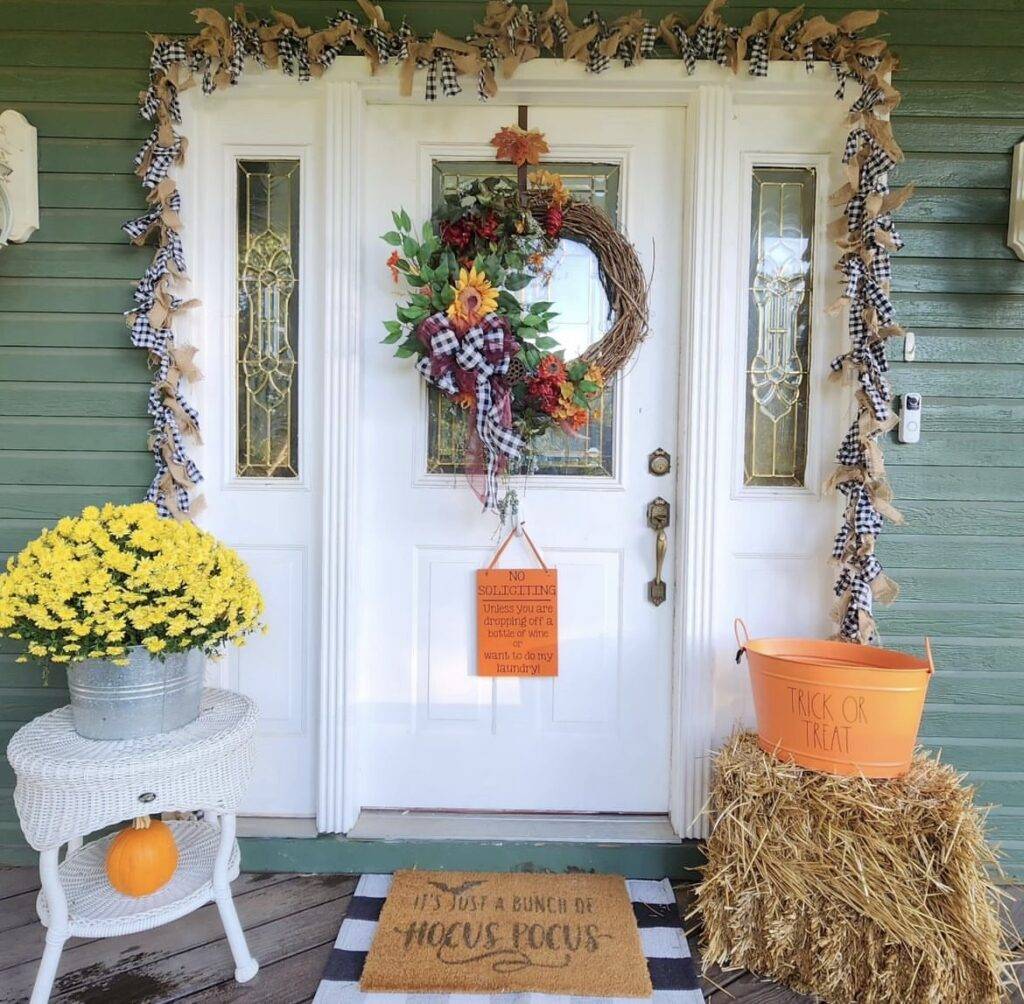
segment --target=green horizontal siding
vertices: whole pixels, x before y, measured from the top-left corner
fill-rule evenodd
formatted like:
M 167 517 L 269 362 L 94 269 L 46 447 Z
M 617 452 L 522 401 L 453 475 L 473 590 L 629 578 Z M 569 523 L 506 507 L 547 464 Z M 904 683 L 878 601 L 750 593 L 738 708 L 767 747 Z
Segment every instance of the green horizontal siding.
M 893 124 L 906 156 L 895 181 L 917 185 L 917 193 L 898 215 L 908 248 L 895 264 L 893 289 L 901 320 L 917 334 L 916 362 L 902 363 L 903 340 L 891 342 L 894 387 L 925 394 L 924 437 L 918 447 L 889 443 L 887 462 L 906 524 L 888 532 L 879 553 L 903 588 L 902 600 L 879 617 L 887 642 L 919 651 L 925 633 L 932 634 L 937 665 L 923 735 L 977 785 L 979 800 L 998 804 L 990 823 L 1018 874 L 1024 874 L 1024 269 L 1005 245 L 1012 146 L 1024 136 L 1024 11 L 1019 0 L 889 0 L 879 28 L 901 56 L 903 101 Z M 182 0 L 5 0 L 0 17 L 0 108 L 16 107 L 39 129 L 41 228 L 29 243 L 0 252 L 0 556 L 13 553 L 42 526 L 89 503 L 139 499 L 150 476 L 145 409 L 149 375 L 143 355 L 129 348 L 122 314 L 150 252 L 125 246 L 119 224 L 145 205 L 129 159 L 150 128 L 136 114 L 137 91 L 145 85 L 150 34 L 194 31 L 193 4 Z M 14 663 L 14 647 L 0 643 L 0 750 L 20 722 L 64 700 L 57 680 L 44 683 L 36 669 Z M 483 6 L 463 0 L 407 0 L 386 8 L 394 21 L 407 14 L 413 27 L 465 34 Z M 335 860 L 333 844 L 292 842 L 279 848 L 253 842 L 248 854 L 253 862 L 284 855 L 299 870 Z M 9 798 L 13 777 L 0 756 L 0 846 L 19 842 Z M 336 12 L 339 0 L 292 0 L 279 7 L 316 26 Z M 693 18 L 704 4 L 659 1 L 644 7 L 651 18 L 673 9 Z M 763 0 L 731 0 L 727 16 L 737 21 L 764 5 Z M 827 1 L 809 11 L 837 19 L 854 5 Z M 630 12 L 633 2 L 601 3 L 606 17 Z
M 893 380 L 897 392 L 914 390 L 926 396 L 922 440 L 917 446 L 888 444 L 887 463 L 905 525 L 889 531 L 878 546 L 881 557 L 902 588 L 901 600 L 878 616 L 887 644 L 919 650 L 924 636 L 932 636 L 937 668 L 922 725 L 922 739 L 967 773 L 981 803 L 997 805 L 988 824 L 1014 874 L 1024 874 L 1024 368 L 1024 266 L 1005 245 L 1012 146 L 1024 137 L 1024 104 L 1020 90 L 1024 67 L 1024 10 L 1017 4 L 1005 18 L 1005 41 L 1014 44 L 991 61 L 971 30 L 976 5 L 964 2 L 960 35 L 968 45 L 932 48 L 910 39 L 904 55 L 903 102 L 895 114 L 894 129 L 908 156 L 896 173 L 899 183 L 916 183 L 918 190 L 899 216 L 907 247 L 894 266 L 893 289 L 902 322 L 916 334 L 915 362 L 903 362 L 904 340 L 892 340 Z M 921 11 L 921 20 L 936 23 L 931 11 Z

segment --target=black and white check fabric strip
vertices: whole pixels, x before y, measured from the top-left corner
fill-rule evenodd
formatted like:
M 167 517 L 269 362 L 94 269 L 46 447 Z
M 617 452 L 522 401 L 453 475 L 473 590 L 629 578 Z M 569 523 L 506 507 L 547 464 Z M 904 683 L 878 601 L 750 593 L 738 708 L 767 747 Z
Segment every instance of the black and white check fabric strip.
M 552 32 L 555 39 L 559 44 L 564 46 L 569 37 L 569 32 L 564 19 L 558 14 L 554 14 L 550 20 Z
M 598 30 L 594 37 L 587 45 L 588 58 L 586 67 L 587 71 L 596 74 L 603 73 L 610 65 L 610 59 L 602 50 L 603 43 L 610 37 L 610 32 L 606 22 L 597 11 L 591 10 L 583 19 L 581 23 L 584 28 L 595 24 Z
M 851 106 L 851 112 L 861 112 L 872 108 L 882 100 L 884 96 L 882 92 L 879 88 L 869 86 L 865 83 L 862 87 L 861 94 Z
M 298 37 L 288 28 L 284 28 L 276 39 L 281 68 L 286 75 L 297 76 L 300 82 L 308 82 L 311 78 L 308 50 L 304 39 Z
M 147 189 L 152 189 L 165 178 L 172 164 L 181 160 L 182 139 L 175 133 L 171 146 L 164 146 L 159 143 L 159 126 L 153 132 L 134 157 L 133 164 L 137 169 L 149 155 L 149 163 L 142 177 L 142 186 Z
M 496 71 L 499 55 L 493 43 L 488 42 L 481 49 L 481 67 L 477 75 L 477 92 L 479 100 L 484 101 L 488 100 L 487 87 L 488 71 L 492 80 Z
M 424 97 L 427 102 L 433 102 L 437 100 L 438 92 L 437 83 L 438 61 L 438 57 L 436 57 L 426 62 L 426 75 Z
M 455 395 L 460 389 L 450 371 L 435 375 L 432 360 L 452 356 L 460 368 L 475 375 L 475 431 L 483 447 L 486 461 L 486 476 L 484 502 L 485 509 L 493 509 L 498 503 L 498 477 L 503 460 L 520 457 L 526 443 L 517 432 L 503 424 L 501 401 L 495 401 L 491 378 L 507 373 L 511 357 L 503 351 L 509 330 L 507 321 L 497 315 L 489 315 L 459 338 L 445 314 L 440 312 L 425 319 L 419 326 L 419 336 L 429 339 L 431 354 L 418 360 L 416 368 L 423 378 L 449 395 Z
M 462 89 L 452 54 L 447 50 L 442 50 L 440 57 L 440 77 L 442 93 L 449 98 L 461 93 Z
M 491 381 L 493 375 L 507 372 L 510 358 L 505 355 L 500 363 L 492 365 L 487 360 L 487 350 L 501 350 L 508 324 L 502 319 L 497 322 L 492 314 L 467 332 L 455 357 L 460 367 L 476 373 L 476 432 L 483 446 L 486 457 L 486 476 L 484 502 L 485 509 L 494 509 L 498 502 L 498 475 L 503 458 L 514 459 L 520 456 L 525 446 L 523 438 L 511 428 L 505 427 L 501 420 L 501 410 L 493 395 Z
M 152 75 L 160 72 L 165 72 L 172 64 L 186 61 L 188 55 L 184 39 L 172 39 L 162 41 L 154 45 L 150 60 L 150 71 Z
M 669 28 L 670 32 L 678 44 L 680 57 L 683 61 L 688 75 L 692 75 L 695 71 L 698 55 L 697 49 L 691 40 L 685 29 L 681 24 L 675 23 Z
M 644 59 L 653 57 L 658 34 L 657 26 L 652 23 L 645 23 L 641 30 L 641 34 L 639 44 L 639 56 Z
M 763 31 L 754 35 L 748 42 L 747 54 L 750 64 L 750 75 L 757 77 L 767 77 L 769 64 L 769 36 L 767 32 Z
M 799 46 L 799 39 L 807 22 L 801 18 L 791 24 L 782 37 L 780 41 L 781 48 L 787 53 L 794 54 Z M 815 57 L 814 45 L 806 42 L 803 46 L 803 55 L 806 72 L 813 73 Z
M 177 87 L 165 76 L 153 81 L 144 93 L 140 102 L 140 116 L 147 121 L 153 121 L 164 106 L 164 102 L 159 93 L 160 88 L 166 92 L 166 103 L 167 113 L 173 122 L 180 123 L 181 119 L 181 110 Z
M 725 29 L 703 24 L 697 31 L 694 37 L 694 43 L 699 55 L 704 58 L 715 61 L 718 65 L 723 66 L 728 65 L 728 48 L 729 32 Z
M 855 420 L 848 430 L 836 454 L 836 460 L 841 465 L 849 467 L 861 466 L 864 462 L 864 450 L 860 440 L 860 434 L 859 421 Z
M 538 1000 L 552 1004 L 636 1004 L 636 998 L 588 998 L 554 995 L 518 994 L 482 995 L 363 994 L 359 988 L 359 981 L 391 883 L 391 875 L 363 875 L 358 882 L 314 998 L 314 1004 L 534 1004 Z M 703 1004 L 703 996 L 670 881 L 628 880 L 627 884 L 653 988 L 652 1004 Z

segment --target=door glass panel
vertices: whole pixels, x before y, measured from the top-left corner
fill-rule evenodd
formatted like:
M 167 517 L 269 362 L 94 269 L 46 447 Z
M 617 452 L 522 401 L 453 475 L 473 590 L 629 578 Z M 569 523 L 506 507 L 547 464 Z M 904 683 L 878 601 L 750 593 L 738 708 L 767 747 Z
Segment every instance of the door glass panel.
M 237 256 L 238 316 L 236 346 L 237 425 L 236 476 L 243 478 L 296 478 L 298 474 L 298 355 L 300 170 L 298 159 L 262 160 L 241 159 L 237 161 Z
M 608 320 L 608 303 L 598 277 L 596 258 L 591 250 L 580 243 L 563 239 L 547 262 L 547 268 L 520 294 L 526 303 L 542 300 L 553 302 L 558 315 L 551 324 L 551 334 L 565 350 L 565 359 L 573 359 L 604 335 Z M 576 434 L 554 429 L 532 443 L 534 474 L 612 477 L 615 468 L 614 435 L 616 383 L 614 379 L 607 383 L 600 403 L 591 414 L 586 426 Z M 466 414 L 435 388 L 428 388 L 428 473 L 464 473 L 463 451 L 467 429 Z M 575 199 L 599 206 L 617 225 L 619 198 L 619 166 L 611 164 L 543 162 L 543 170 L 559 174 Z M 517 177 L 513 165 L 486 161 L 435 161 L 433 165 L 433 201 L 435 208 L 442 198 L 472 179 L 500 176 Z
M 812 275 L 812 252 L 816 179 L 814 169 L 798 167 L 757 167 L 753 170 L 747 350 L 744 484 L 757 487 L 804 486 L 806 477 Z

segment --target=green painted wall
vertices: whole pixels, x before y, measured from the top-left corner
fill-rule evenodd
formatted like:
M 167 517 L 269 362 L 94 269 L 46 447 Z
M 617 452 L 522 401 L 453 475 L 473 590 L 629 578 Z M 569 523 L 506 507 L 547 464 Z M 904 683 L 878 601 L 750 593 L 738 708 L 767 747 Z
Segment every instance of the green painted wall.
M 882 554 L 903 589 L 903 599 L 880 618 L 889 643 L 917 647 L 925 633 L 933 635 L 940 672 L 932 687 L 923 733 L 978 784 L 982 799 L 998 803 L 991 824 L 1017 874 L 1024 874 L 1024 437 L 1024 266 L 1005 247 L 1011 146 L 1024 137 L 1024 0 L 889 0 L 881 28 L 904 59 L 896 133 L 908 155 L 897 180 L 917 182 L 920 191 L 900 214 L 908 247 L 895 267 L 894 288 L 903 322 L 918 335 L 917 362 L 895 365 L 896 389 L 925 394 L 925 439 L 918 447 L 890 447 L 893 486 L 908 518 L 906 527 L 885 537 Z M 129 161 L 148 128 L 136 115 L 136 94 L 146 85 L 147 32 L 186 33 L 193 29 L 191 0 L 0 0 L 0 106 L 20 109 L 39 129 L 41 229 L 28 244 L 0 251 L 0 553 L 14 552 L 44 524 L 89 502 L 137 500 L 151 476 L 145 409 L 148 376 L 144 354 L 130 348 L 120 314 L 151 252 L 126 246 L 118 226 L 144 204 Z M 0 749 L 21 722 L 66 700 L 61 686 L 42 688 L 38 670 L 14 665 L 11 647 L 0 647 Z M 407 0 L 386 8 L 394 19 L 407 12 L 414 27 L 464 33 L 482 5 L 458 0 Z M 0 758 L 0 858 L 22 845 L 10 797 L 14 778 Z M 339 7 L 338 0 L 284 0 L 279 6 L 307 23 L 320 24 Z M 645 7 L 652 18 L 672 8 L 693 17 L 700 5 L 659 3 Z M 757 0 L 730 3 L 733 19 L 765 5 Z M 836 18 L 853 6 L 836 2 L 811 11 Z M 599 5 L 609 16 L 634 8 L 631 2 Z

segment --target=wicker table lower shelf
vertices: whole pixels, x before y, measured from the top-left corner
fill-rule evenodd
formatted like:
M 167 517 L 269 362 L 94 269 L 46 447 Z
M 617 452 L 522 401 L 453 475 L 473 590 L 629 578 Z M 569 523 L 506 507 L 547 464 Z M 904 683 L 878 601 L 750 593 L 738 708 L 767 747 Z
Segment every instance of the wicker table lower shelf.
M 107 849 L 115 834 L 84 845 L 78 850 L 70 853 L 59 869 L 59 877 L 67 898 L 69 935 L 81 937 L 107 937 L 140 932 L 177 919 L 214 900 L 213 872 L 220 839 L 219 830 L 205 822 L 171 821 L 166 824 L 171 828 L 179 851 L 178 867 L 168 884 L 153 894 L 141 897 L 129 897 L 112 890 L 106 873 L 105 862 Z M 240 857 L 238 846 L 235 841 L 227 866 L 228 882 L 238 877 Z M 43 924 L 49 927 L 50 913 L 44 891 L 40 891 L 36 909 Z
M 259 965 L 251 955 L 232 900 L 230 883 L 239 874 L 240 856 L 235 834 L 235 814 L 251 774 L 257 717 L 256 705 L 242 694 L 216 689 L 205 690 L 198 719 L 178 730 L 134 740 L 88 740 L 76 734 L 69 705 L 41 716 L 19 729 L 7 746 L 7 758 L 17 777 L 14 799 L 25 838 L 40 854 L 41 889 L 36 908 L 46 930 L 46 943 L 29 1004 L 47 1004 L 66 939 L 72 936 L 95 938 L 134 934 L 174 921 L 211 902 L 215 902 L 235 964 L 235 979 L 243 984 L 255 976 Z M 85 837 L 111 826 L 122 826 L 136 815 L 202 811 L 202 821 L 176 820 L 169 822 L 180 855 L 176 872 L 165 887 L 146 897 L 127 897 L 114 890 L 107 879 L 105 861 L 112 836 L 84 843 Z

